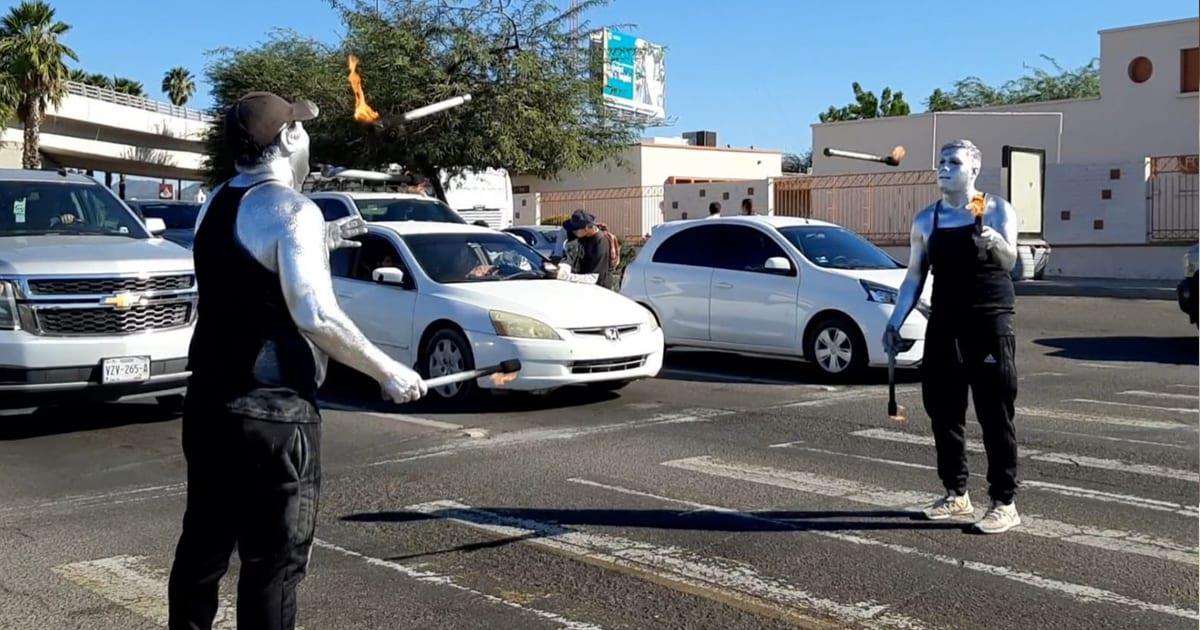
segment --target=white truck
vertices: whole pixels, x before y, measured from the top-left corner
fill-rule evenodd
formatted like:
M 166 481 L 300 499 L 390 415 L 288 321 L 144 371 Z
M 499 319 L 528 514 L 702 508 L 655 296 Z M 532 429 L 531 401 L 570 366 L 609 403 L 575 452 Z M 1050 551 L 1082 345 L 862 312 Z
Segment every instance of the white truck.
M 151 397 L 171 407 L 180 405 L 188 376 L 187 354 L 196 316 L 197 291 L 191 252 L 156 235 L 166 230 L 161 218 L 141 222 L 110 190 L 90 178 L 65 172 L 0 169 L 0 415 L 28 412 L 39 407 Z

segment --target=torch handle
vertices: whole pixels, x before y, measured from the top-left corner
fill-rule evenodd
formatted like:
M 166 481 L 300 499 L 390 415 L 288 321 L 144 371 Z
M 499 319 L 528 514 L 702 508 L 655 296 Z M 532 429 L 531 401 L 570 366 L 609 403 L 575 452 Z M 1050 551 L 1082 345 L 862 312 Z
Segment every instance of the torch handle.
M 976 235 L 982 235 L 983 219 L 982 213 L 979 215 L 975 216 L 975 231 Z M 988 257 L 988 253 L 986 248 L 981 245 L 978 249 L 978 259 L 981 261 L 986 261 Z
M 424 380 L 427 389 L 434 389 L 457 383 L 474 380 L 483 377 L 496 373 L 500 370 L 499 366 L 492 366 L 492 367 L 466 371 L 445 375 Z

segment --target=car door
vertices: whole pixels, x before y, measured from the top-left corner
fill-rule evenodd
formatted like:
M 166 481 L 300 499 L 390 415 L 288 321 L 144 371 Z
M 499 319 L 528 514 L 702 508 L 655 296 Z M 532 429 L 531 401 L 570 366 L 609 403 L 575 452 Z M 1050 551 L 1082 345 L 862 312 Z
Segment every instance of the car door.
M 711 339 L 714 343 L 746 350 L 791 353 L 799 348 L 797 330 L 798 313 L 796 304 L 799 282 L 796 262 L 766 230 L 746 225 L 723 225 L 713 227 L 718 231 L 713 252 L 716 268 L 711 277 L 710 324 Z M 766 262 L 772 258 L 785 258 L 791 267 L 786 270 L 767 269 Z
M 684 229 L 665 238 L 664 242 L 656 249 L 650 262 L 645 269 L 645 282 L 647 297 L 657 313 L 668 341 L 709 341 L 709 302 L 713 269 L 710 258 L 712 229 L 707 226 L 696 226 Z
M 361 248 L 338 250 L 331 259 L 333 269 L 335 290 L 341 307 L 369 340 L 377 345 L 394 359 L 404 362 L 411 361 L 413 337 L 413 319 L 417 295 L 414 278 L 394 243 L 383 234 L 373 232 L 359 239 L 363 244 Z M 382 267 L 396 267 L 405 272 L 405 282 L 403 286 L 388 285 L 372 280 L 372 271 Z
M 337 197 L 318 197 L 311 199 L 320 209 L 326 222 L 331 221 L 345 217 L 359 214 L 357 210 L 347 200 Z

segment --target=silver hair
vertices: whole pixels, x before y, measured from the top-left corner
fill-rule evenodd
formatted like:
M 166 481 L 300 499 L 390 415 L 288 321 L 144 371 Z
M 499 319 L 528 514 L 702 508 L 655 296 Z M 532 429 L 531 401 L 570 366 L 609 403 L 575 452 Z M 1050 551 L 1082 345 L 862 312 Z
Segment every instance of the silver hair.
M 955 139 L 943 145 L 939 151 L 943 153 L 949 150 L 966 150 L 977 166 L 982 164 L 982 157 L 980 149 L 971 141 L 967 139 Z
M 255 154 L 251 147 L 241 147 L 241 155 L 235 156 L 235 167 L 240 170 L 251 170 L 268 163 L 281 157 L 283 150 L 284 135 L 297 135 L 299 130 L 298 124 L 293 122 L 283 126 L 270 145 L 261 148 L 259 153 Z

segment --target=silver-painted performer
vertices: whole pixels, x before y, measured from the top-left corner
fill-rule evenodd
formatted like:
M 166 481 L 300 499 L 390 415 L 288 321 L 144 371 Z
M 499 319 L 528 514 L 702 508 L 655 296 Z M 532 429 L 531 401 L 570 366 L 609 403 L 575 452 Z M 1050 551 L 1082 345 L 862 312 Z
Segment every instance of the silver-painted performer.
M 897 346 L 901 340 L 898 331 L 922 295 L 927 273 L 933 273 L 931 316 L 927 329 L 923 363 L 922 395 L 935 438 L 939 476 L 946 490 L 945 496 L 924 510 L 925 517 L 936 520 L 974 515 L 967 489 L 968 475 L 964 433 L 968 388 L 972 395 L 987 454 L 990 507 L 972 529 L 982 533 L 1001 533 L 1021 523 L 1013 500 L 1018 486 L 1018 467 L 1014 417 L 1017 382 L 1013 320 L 1015 301 L 1011 272 L 1017 259 L 1018 220 L 1010 203 L 998 196 L 981 194 L 974 186 L 981 167 L 981 151 L 969 140 L 956 140 L 941 148 L 938 178 L 942 199 L 915 215 L 911 232 L 909 268 L 884 338 L 885 349 Z
M 350 239 L 367 231 L 361 221 L 325 222 L 319 208 L 298 192 L 309 171 L 309 139 L 302 123 L 318 116 L 317 107 L 308 101 L 290 103 L 271 93 L 250 93 L 232 105 L 224 118 L 224 135 L 235 157 L 238 175 L 214 190 L 197 223 L 194 253 L 199 294 L 198 319 L 189 356 L 191 379 L 183 417 L 183 447 L 188 466 L 188 501 L 169 585 L 170 628 L 210 628 L 217 608 L 219 583 L 236 545 L 242 562 L 238 585 L 238 626 L 245 628 L 293 628 L 296 620 L 295 589 L 306 573 L 314 533 L 320 481 L 320 416 L 315 394 L 326 372 L 327 355 L 376 379 L 387 399 L 403 404 L 426 394 L 421 378 L 370 343 L 339 307 L 333 289 L 328 256 L 331 249 L 358 246 Z

